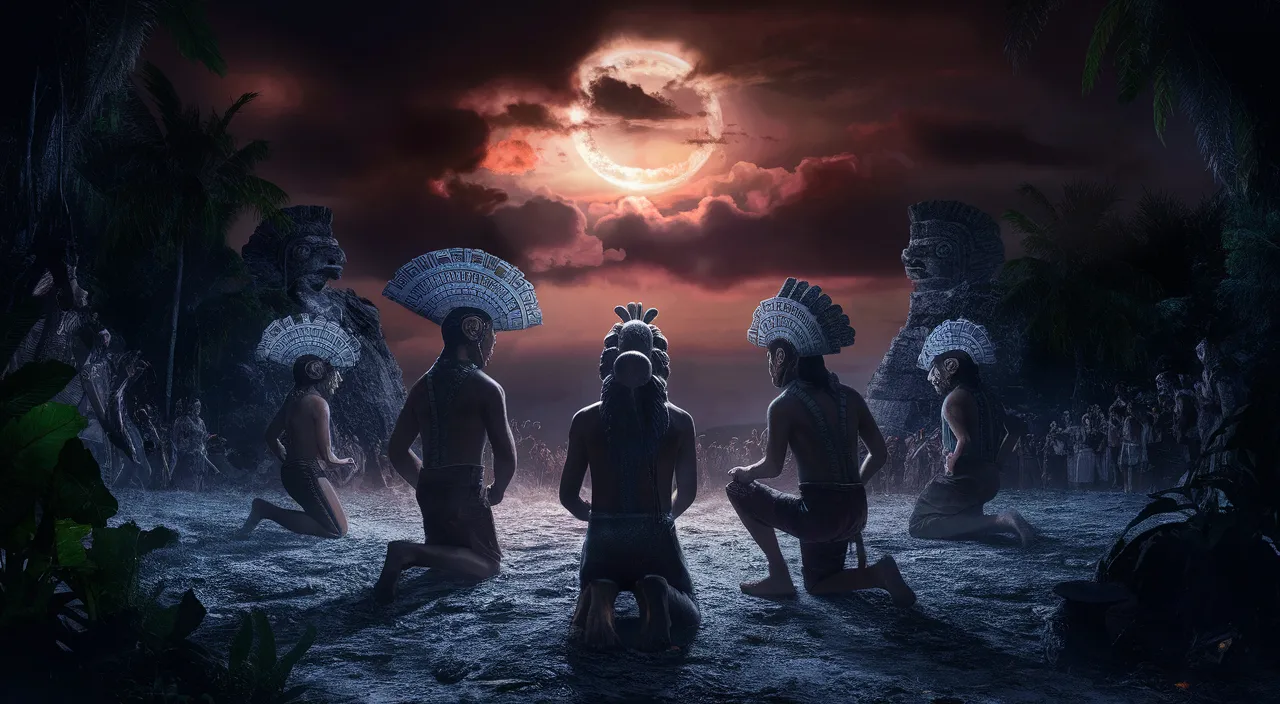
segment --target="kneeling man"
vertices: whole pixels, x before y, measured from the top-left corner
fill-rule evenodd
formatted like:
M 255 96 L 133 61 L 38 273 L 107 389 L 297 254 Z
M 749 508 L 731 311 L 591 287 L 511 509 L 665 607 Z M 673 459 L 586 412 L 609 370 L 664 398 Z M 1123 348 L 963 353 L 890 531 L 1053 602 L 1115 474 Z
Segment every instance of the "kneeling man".
M 566 462 L 560 486 L 560 501 L 577 519 L 589 522 L 580 565 L 580 594 L 571 627 L 572 637 L 588 646 L 605 647 L 620 644 L 614 626 L 614 603 L 620 591 L 634 592 L 642 620 L 640 648 L 659 651 L 672 645 L 672 629 L 693 630 L 701 622 L 691 579 L 673 522 L 691 505 L 698 490 L 694 422 L 687 412 L 667 402 L 667 379 L 670 367 L 666 339 L 652 322 L 657 315 L 656 308 L 643 313 L 640 303 L 614 309 L 624 322 L 615 325 L 606 339 L 600 366 L 602 380 L 601 401 L 579 411 L 572 420 Z M 591 503 L 582 500 L 580 493 L 587 470 L 591 475 Z
M 411 388 L 388 445 L 388 457 L 397 473 L 414 488 L 423 519 L 425 543 L 398 541 L 389 543 L 383 569 L 373 594 L 382 603 L 392 601 L 400 572 L 411 566 L 435 568 L 473 579 L 486 579 L 499 573 L 501 556 L 491 506 L 499 504 L 516 470 L 516 455 L 502 387 L 483 371 L 490 361 L 496 341 L 496 331 L 519 330 L 542 323 L 533 288 L 515 266 L 480 250 L 457 248 L 426 253 L 402 267 L 384 291 L 384 295 L 442 326 L 443 348 L 436 362 Z M 486 437 L 493 450 L 494 480 L 486 489 L 481 459 Z M 410 448 L 421 436 L 424 458 L 419 459 Z
M 765 554 L 770 572 L 765 579 L 741 584 L 742 592 L 755 596 L 792 596 L 796 591 L 774 530 L 781 530 L 799 538 L 805 587 L 810 593 L 829 594 L 876 588 L 887 590 L 896 606 L 914 605 L 916 596 L 904 581 L 892 556 L 887 555 L 867 568 L 861 538 L 868 512 L 865 485 L 885 463 L 887 452 L 884 439 L 863 398 L 827 371 L 823 358 L 853 344 L 855 336 L 847 315 L 818 287 L 790 277 L 776 297 L 764 301 L 755 309 L 747 340 L 767 349 L 768 369 L 774 385 L 785 390 L 769 406 L 766 454 L 757 464 L 733 469 L 727 495 L 747 530 Z M 789 447 L 797 457 L 800 496 L 785 494 L 756 480 L 780 476 Z M 845 561 L 850 544 L 857 544 L 859 567 L 846 570 Z M 859 436 L 870 452 L 860 468 L 856 464 L 856 449 Z

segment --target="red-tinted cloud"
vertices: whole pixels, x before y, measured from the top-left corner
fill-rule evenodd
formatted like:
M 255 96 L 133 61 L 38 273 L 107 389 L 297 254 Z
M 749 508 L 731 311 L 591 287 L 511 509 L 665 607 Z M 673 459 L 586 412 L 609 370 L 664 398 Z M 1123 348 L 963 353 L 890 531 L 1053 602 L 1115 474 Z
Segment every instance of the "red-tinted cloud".
M 487 153 L 480 166 L 495 173 L 512 175 L 526 173 L 534 169 L 538 162 L 538 155 L 534 148 L 526 141 L 522 139 L 506 139 L 497 142 L 489 147 Z

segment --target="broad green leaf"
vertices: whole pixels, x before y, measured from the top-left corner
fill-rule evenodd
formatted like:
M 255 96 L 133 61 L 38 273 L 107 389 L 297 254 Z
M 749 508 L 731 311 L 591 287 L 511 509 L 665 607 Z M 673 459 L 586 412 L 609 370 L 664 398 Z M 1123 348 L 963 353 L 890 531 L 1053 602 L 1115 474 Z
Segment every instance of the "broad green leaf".
M 254 608 L 252 615 L 254 621 L 256 637 L 258 641 L 256 650 L 255 667 L 260 676 L 270 676 L 275 670 L 277 660 L 274 633 L 265 612 Z
M 1166 496 L 1149 503 L 1126 527 L 1123 533 L 1127 533 L 1142 522 L 1154 516 L 1178 511 L 1188 509 L 1194 509 L 1194 505 L 1179 503 L 1176 499 Z
M 27 364 L 0 380 L 0 426 L 15 417 L 22 415 L 39 405 L 50 401 L 67 386 L 77 373 L 74 367 L 55 360 L 47 360 Z
M 126 605 L 136 589 L 140 558 L 147 553 L 176 541 L 177 533 L 162 526 L 145 532 L 131 521 L 117 527 L 94 527 L 93 540 L 87 555 L 97 569 L 94 582 L 99 612 L 105 615 L 117 612 Z
M 277 681 L 283 685 L 288 679 L 294 667 L 314 643 L 316 636 L 316 628 L 308 623 L 305 633 L 297 643 L 280 660 L 276 672 Z
M 77 437 L 65 443 L 54 472 L 53 505 L 57 515 L 70 517 L 78 522 L 101 527 L 118 512 L 118 503 L 102 480 L 100 467 L 91 453 Z
M 6 455 L 12 465 L 16 481 L 25 485 L 47 486 L 47 477 L 57 463 L 58 457 L 66 441 L 76 437 L 88 424 L 74 407 L 58 403 L 45 403 L 10 421 L 0 430 L 0 454 Z
M 70 519 L 58 519 L 55 524 L 55 552 L 59 566 L 70 568 L 82 568 L 89 565 L 86 551 L 83 544 L 84 538 L 89 535 L 92 530 L 92 526 L 82 524 Z
M 229 645 L 229 669 L 233 672 L 240 670 L 246 665 L 252 648 L 254 639 L 253 622 L 249 614 L 243 612 L 240 616 L 241 624 Z
M 177 607 L 177 617 L 170 637 L 174 639 L 185 639 L 199 627 L 207 614 L 207 610 L 196 596 L 193 590 L 188 589 L 183 595 L 181 600 Z

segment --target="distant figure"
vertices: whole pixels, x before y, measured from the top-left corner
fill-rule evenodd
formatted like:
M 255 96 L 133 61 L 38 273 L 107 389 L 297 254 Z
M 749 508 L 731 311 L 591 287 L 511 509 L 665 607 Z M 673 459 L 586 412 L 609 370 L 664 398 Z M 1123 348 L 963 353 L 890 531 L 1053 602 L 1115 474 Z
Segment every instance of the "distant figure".
M 402 266 L 383 294 L 441 326 L 443 349 L 433 366 L 411 387 L 390 439 L 387 453 L 394 470 L 414 488 L 422 515 L 425 543 L 396 540 L 388 545 L 384 565 L 373 592 L 380 604 L 394 600 L 399 574 L 408 567 L 428 567 L 474 579 L 486 579 L 500 573 L 501 554 L 491 507 L 500 503 L 516 471 L 515 444 L 501 386 L 484 372 L 492 356 L 498 331 L 515 331 L 542 324 L 542 316 L 532 286 L 515 266 L 490 254 L 474 249 L 447 249 L 427 253 Z M 486 438 L 492 448 L 494 482 L 486 487 L 482 459 Z M 424 455 L 420 460 L 410 448 L 420 436 Z
M 687 630 L 697 627 L 701 620 L 692 582 L 675 528 L 675 520 L 691 506 L 697 491 L 696 431 L 691 415 L 667 401 L 667 378 L 671 369 L 666 340 L 652 321 L 658 316 L 656 308 L 644 312 L 640 302 L 614 309 L 624 322 L 615 324 L 606 338 L 600 364 L 601 400 L 577 412 L 573 418 L 559 494 L 561 502 L 575 517 L 588 523 L 579 572 L 580 593 L 571 624 L 571 638 L 591 647 L 607 647 L 619 644 L 614 625 L 615 601 L 620 591 L 633 591 L 640 611 L 642 650 L 663 650 L 672 644 L 672 629 Z M 582 501 L 580 493 L 587 471 L 591 476 L 591 502 Z
M 1065 489 L 1067 485 L 1068 459 L 1071 447 L 1068 435 L 1064 429 L 1059 426 L 1057 421 L 1053 421 L 1046 436 L 1043 453 L 1044 461 L 1043 487 L 1047 489 Z
M 1121 446 L 1118 461 L 1119 469 L 1124 478 L 1124 489 L 1125 493 L 1146 492 L 1151 484 L 1148 469 L 1147 443 L 1149 436 L 1149 421 L 1147 415 L 1133 399 L 1132 393 L 1121 384 L 1116 384 L 1117 397 L 1111 408 L 1111 413 L 1117 420 L 1120 428 Z
M 1029 432 L 1023 436 L 1018 444 L 1019 472 L 1021 488 L 1028 489 L 1037 487 L 1041 474 L 1039 453 L 1042 445 Z
M 763 458 L 749 466 L 733 468 L 726 493 L 740 519 L 767 559 L 768 576 L 739 586 L 746 595 L 766 597 L 795 595 L 795 587 L 775 533 L 779 530 L 799 538 L 804 586 L 812 594 L 831 594 L 879 588 L 888 592 L 897 607 L 914 605 L 917 597 L 903 579 L 892 555 L 886 555 L 868 568 L 861 536 L 869 518 L 865 485 L 881 468 L 887 459 L 886 443 L 862 396 L 827 371 L 823 358 L 853 344 L 856 335 L 846 316 L 819 287 L 789 277 L 777 296 L 761 302 L 754 312 L 747 340 L 768 350 L 768 370 L 774 386 L 783 390 L 768 408 L 768 443 Z M 796 459 L 800 496 L 783 493 L 758 481 L 781 475 L 789 448 Z M 858 567 L 846 568 L 846 557 L 851 543 L 857 544 Z M 860 468 L 857 462 L 857 440 L 865 442 L 868 453 Z
M 920 495 L 909 521 L 909 533 L 916 538 L 948 540 L 974 540 L 1004 533 L 1015 534 L 1026 547 L 1034 537 L 1032 526 L 1015 510 L 993 515 L 983 514 L 983 506 L 996 496 L 1000 487 L 999 467 L 1022 432 L 1021 424 L 1004 410 L 998 398 L 982 385 L 978 365 L 995 363 L 994 347 L 983 327 L 963 319 L 943 322 L 934 329 L 926 340 L 918 361 L 920 368 L 928 370 L 928 380 L 943 398 L 941 427 L 946 455 L 944 474 L 933 479 Z
M 286 492 L 302 507 L 301 511 L 285 509 L 262 499 L 253 499 L 250 514 L 238 534 L 246 537 L 262 519 L 270 520 L 295 533 L 328 538 L 344 537 L 348 530 L 347 518 L 334 488 L 325 474 L 324 464 L 337 465 L 353 464 L 353 459 L 335 457 L 332 447 L 328 399 L 335 393 L 341 381 L 340 371 L 332 364 L 314 353 L 298 355 L 292 365 L 294 385 L 266 432 L 265 439 L 272 454 L 281 461 L 280 477 Z M 297 332 L 336 334 L 341 329 L 328 321 L 307 318 L 305 323 L 291 329 Z M 292 340 L 293 353 L 304 347 L 321 351 L 321 345 L 308 345 L 302 334 Z M 359 348 L 350 340 L 344 348 L 348 351 Z M 272 356 L 274 362 L 294 355 L 287 354 Z M 281 434 L 286 434 L 288 445 L 281 444 Z
M 1093 419 L 1088 413 L 1081 417 L 1081 425 L 1073 427 L 1074 452 L 1072 456 L 1072 465 L 1069 472 L 1069 486 L 1073 489 L 1091 489 L 1096 481 L 1098 459 L 1095 453 L 1094 444 L 1098 438 L 1093 426 Z
M 206 444 L 209 436 L 202 415 L 202 406 L 199 399 L 192 399 L 189 403 L 177 403 L 176 416 L 172 428 L 172 442 L 174 461 L 174 471 L 172 485 L 177 488 L 199 491 L 204 488 L 205 480 L 212 465 L 208 458 Z

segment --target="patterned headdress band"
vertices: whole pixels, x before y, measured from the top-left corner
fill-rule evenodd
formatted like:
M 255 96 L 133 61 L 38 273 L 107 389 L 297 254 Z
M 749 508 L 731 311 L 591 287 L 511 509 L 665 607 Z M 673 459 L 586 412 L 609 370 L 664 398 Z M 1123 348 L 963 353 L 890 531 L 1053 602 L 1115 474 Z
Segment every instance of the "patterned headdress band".
M 767 347 L 776 340 L 785 340 L 795 347 L 799 356 L 817 356 L 840 353 L 841 348 L 854 344 L 855 334 L 848 317 L 818 286 L 812 286 L 807 282 L 789 278 L 776 297 L 762 301 L 754 311 L 751 325 L 747 332 L 748 341 L 760 347 Z
M 977 364 L 987 365 L 996 363 L 995 347 L 984 327 L 965 319 L 946 320 L 933 329 L 925 341 L 917 362 L 918 367 L 923 370 L 928 370 L 937 356 L 952 351 L 963 351 Z
M 360 356 L 360 344 L 336 322 L 319 316 L 303 314 L 273 321 L 264 331 L 256 351 L 257 358 L 289 366 L 305 354 L 316 355 L 336 368 L 351 368 L 358 363 Z
M 450 312 L 461 307 L 477 308 L 489 315 L 496 331 L 520 330 L 542 324 L 542 314 L 532 285 L 519 269 L 500 258 L 478 249 L 452 248 L 429 252 L 414 259 L 400 268 L 383 291 L 385 297 L 438 324 L 442 324 Z

